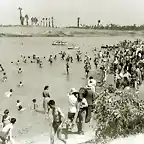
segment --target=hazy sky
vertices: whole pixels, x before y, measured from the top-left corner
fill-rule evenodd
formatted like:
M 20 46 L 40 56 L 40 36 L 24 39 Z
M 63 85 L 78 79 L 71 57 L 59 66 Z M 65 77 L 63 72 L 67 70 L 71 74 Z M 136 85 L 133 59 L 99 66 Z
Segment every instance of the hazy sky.
M 18 8 L 19 6 L 23 8 L 23 15 L 27 14 L 30 16 L 35 16 L 39 18 L 44 17 L 49 17 L 54 16 L 56 25 L 58 26 L 71 25 L 75 25 L 76 23 L 76 19 L 78 16 L 81 17 L 81 23 L 84 24 L 96 24 L 98 19 L 100 19 L 101 20 L 103 24 L 109 23 L 124 24 L 144 24 L 144 0 L 0 0 L 0 24 L 19 24 L 19 13 Z

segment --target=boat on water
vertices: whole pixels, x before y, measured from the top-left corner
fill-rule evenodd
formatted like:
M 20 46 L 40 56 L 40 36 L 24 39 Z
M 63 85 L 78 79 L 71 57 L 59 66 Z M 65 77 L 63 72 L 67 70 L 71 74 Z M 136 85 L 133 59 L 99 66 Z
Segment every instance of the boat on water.
M 80 47 L 72 45 L 73 46 L 68 47 L 69 50 L 76 50 L 80 49 Z
M 59 41 L 55 41 L 51 44 L 54 45 L 61 45 L 62 46 L 67 45 L 67 42 Z
M 114 46 L 116 45 L 111 46 L 105 45 L 107 46 L 101 46 L 102 49 L 108 49 L 106 48 L 112 49 L 119 48 L 119 46 Z

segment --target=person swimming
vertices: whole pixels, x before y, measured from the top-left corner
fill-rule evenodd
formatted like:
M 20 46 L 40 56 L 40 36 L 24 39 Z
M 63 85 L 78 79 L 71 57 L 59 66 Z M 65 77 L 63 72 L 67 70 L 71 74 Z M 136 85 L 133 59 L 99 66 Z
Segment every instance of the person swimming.
M 5 97 L 9 98 L 10 97 L 12 96 L 13 92 L 13 90 L 11 89 L 7 92 L 5 92 Z
M 21 74 L 22 73 L 22 69 L 20 67 L 18 70 L 18 74 Z
M 20 100 L 17 100 L 16 105 L 18 111 L 24 111 L 25 109 L 24 107 L 23 109 L 21 102 L 20 104 Z
M 3 74 L 2 82 L 6 82 L 7 80 L 7 76 L 5 72 Z
M 18 87 L 23 87 L 23 84 L 21 80 L 20 83 L 19 82 Z

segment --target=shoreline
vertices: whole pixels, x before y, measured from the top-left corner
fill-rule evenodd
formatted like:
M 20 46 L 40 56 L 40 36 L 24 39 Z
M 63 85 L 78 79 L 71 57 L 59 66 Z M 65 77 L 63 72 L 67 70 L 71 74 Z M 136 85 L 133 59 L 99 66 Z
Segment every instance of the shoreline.
M 117 36 L 137 36 L 144 37 L 144 31 L 129 31 L 111 30 L 96 30 L 90 29 L 72 28 L 57 28 L 39 27 L 34 27 L 10 26 L 6 26 L 4 27 L 0 26 L 0 37 L 93 37 L 108 36 L 112 36 L 110 37 Z

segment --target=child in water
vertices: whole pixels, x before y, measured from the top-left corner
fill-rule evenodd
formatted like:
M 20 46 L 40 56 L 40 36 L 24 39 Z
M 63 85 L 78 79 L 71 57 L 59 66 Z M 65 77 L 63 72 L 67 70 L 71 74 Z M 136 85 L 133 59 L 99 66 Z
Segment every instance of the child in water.
M 32 100 L 33 104 L 33 108 L 35 111 L 38 107 L 38 105 L 36 103 L 36 99 L 34 99 Z
M 18 70 L 18 74 L 21 74 L 22 73 L 22 69 L 20 67 Z
M 9 98 L 10 97 L 12 96 L 13 92 L 13 90 L 11 88 L 9 91 L 5 93 L 5 97 Z
M 7 81 L 7 77 L 6 73 L 3 73 L 3 75 L 2 82 L 6 82 Z
M 19 82 L 18 87 L 23 87 L 23 84 L 20 80 L 20 84 Z
M 20 100 L 17 100 L 17 104 L 16 104 L 18 111 L 24 111 L 26 109 L 24 108 L 23 108 L 20 102 Z

